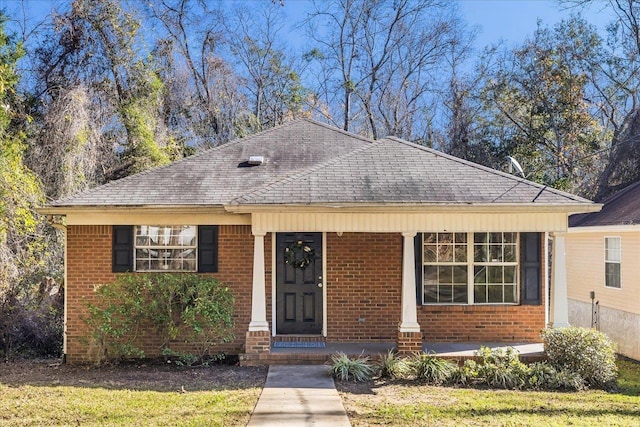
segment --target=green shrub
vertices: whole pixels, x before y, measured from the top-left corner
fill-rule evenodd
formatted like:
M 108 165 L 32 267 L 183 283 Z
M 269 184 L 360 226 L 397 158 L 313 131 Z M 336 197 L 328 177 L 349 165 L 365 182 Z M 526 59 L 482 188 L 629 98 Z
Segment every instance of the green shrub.
M 564 369 L 557 372 L 555 380 L 555 388 L 559 389 L 563 389 L 569 391 L 581 391 L 587 389 L 587 386 L 584 379 L 579 374 L 568 369 Z
M 617 368 L 615 362 L 615 344 L 604 334 L 593 329 L 572 327 L 553 329 L 545 329 L 542 334 L 545 345 L 545 351 L 549 359 L 550 364 L 558 371 L 566 370 L 578 374 L 590 387 L 607 388 L 613 384 L 617 376 Z
M 390 379 L 406 378 L 410 371 L 409 367 L 405 359 L 398 356 L 394 350 L 389 350 L 386 354 L 380 355 L 380 359 L 377 365 L 379 376 L 383 378 L 392 378 Z
M 423 380 L 429 384 L 438 385 L 448 382 L 450 378 L 457 368 L 455 364 L 447 360 L 435 357 L 434 355 L 426 353 L 415 353 L 411 358 L 410 356 L 408 363 L 412 374 L 418 379 Z
M 478 377 L 478 367 L 477 363 L 473 360 L 467 359 L 469 360 L 465 360 L 463 365 L 456 368 L 452 373 L 449 379 L 450 384 L 455 385 L 469 386 L 475 383 Z
M 362 355 L 352 360 L 346 353 L 339 352 L 331 356 L 331 366 L 330 371 L 332 376 L 337 379 L 344 381 L 366 381 L 371 379 L 374 373 L 375 369 L 370 362 L 369 357 Z
M 160 340 L 159 354 L 174 354 L 169 347 L 169 342 L 179 339 L 192 353 L 180 352 L 180 358 L 189 364 L 193 364 L 197 360 L 203 360 L 214 345 L 232 340 L 234 300 L 230 290 L 213 278 L 191 274 L 150 273 L 148 274 L 129 274 L 119 275 L 115 282 L 96 287 L 96 303 L 89 304 L 89 316 L 86 320 L 92 331 L 92 336 L 98 348 L 97 361 L 109 360 L 116 361 L 124 358 L 144 357 L 144 353 L 139 347 L 140 336 L 144 333 L 149 334 L 156 333 Z
M 519 360 L 519 355 L 517 351 L 511 347 L 494 349 L 482 346 L 475 354 L 481 360 L 477 369 L 477 381 L 494 388 L 513 389 L 521 389 L 526 385 L 529 368 Z
M 546 362 L 536 362 L 529 365 L 529 372 L 527 380 L 527 387 L 536 390 L 552 390 L 558 388 L 557 383 L 557 372 L 554 367 Z

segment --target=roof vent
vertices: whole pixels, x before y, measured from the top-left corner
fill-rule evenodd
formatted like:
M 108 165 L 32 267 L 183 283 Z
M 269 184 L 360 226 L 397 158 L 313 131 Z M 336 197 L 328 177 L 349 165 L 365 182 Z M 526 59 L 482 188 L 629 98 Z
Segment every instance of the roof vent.
M 260 165 L 264 163 L 264 157 L 262 156 L 250 156 L 248 161 L 247 163 L 252 166 L 256 166 Z

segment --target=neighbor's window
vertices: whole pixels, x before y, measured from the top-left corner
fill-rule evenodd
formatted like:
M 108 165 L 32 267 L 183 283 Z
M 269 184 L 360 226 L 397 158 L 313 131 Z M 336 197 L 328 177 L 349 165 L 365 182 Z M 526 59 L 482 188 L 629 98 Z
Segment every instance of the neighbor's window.
M 181 225 L 177 226 L 151 226 L 144 225 L 135 227 L 134 256 L 135 271 L 196 271 L 197 267 L 196 256 L 197 251 L 196 232 L 196 226 Z
M 472 303 L 516 303 L 518 299 L 517 290 L 518 248 L 518 233 L 492 232 L 488 233 L 423 233 L 423 304 Z
M 621 237 L 605 237 L 605 287 L 621 288 Z

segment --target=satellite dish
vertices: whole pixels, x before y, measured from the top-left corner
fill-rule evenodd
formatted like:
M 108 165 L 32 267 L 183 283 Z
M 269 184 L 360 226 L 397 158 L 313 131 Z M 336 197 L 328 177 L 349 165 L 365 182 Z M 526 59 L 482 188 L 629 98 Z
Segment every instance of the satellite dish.
M 523 169 L 519 163 L 516 159 L 510 156 L 506 156 L 509 161 L 509 172 L 513 174 L 513 168 L 515 168 L 518 173 L 524 178 L 526 178 Z

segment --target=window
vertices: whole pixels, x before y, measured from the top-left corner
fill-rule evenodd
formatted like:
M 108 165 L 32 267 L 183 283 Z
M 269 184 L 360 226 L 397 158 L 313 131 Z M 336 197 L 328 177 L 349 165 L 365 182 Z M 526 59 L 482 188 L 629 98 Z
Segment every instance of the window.
M 134 261 L 135 271 L 196 271 L 196 255 L 197 251 L 196 238 L 196 227 L 184 225 L 174 226 L 153 226 L 141 225 L 135 227 L 134 254 Z
M 214 273 L 218 271 L 218 225 L 183 225 L 173 226 L 159 225 L 155 226 L 145 225 L 113 225 L 112 230 L 112 272 L 117 273 L 136 271 L 147 272 L 196 271 L 202 273 Z
M 468 246 L 466 233 L 426 233 L 424 237 L 424 303 L 466 303 L 468 299 L 467 278 L 467 268 Z
M 621 237 L 605 237 L 605 287 L 621 288 Z
M 517 303 L 518 299 L 518 233 L 489 232 L 487 233 L 424 233 L 422 238 L 423 292 L 423 304 L 489 304 Z

